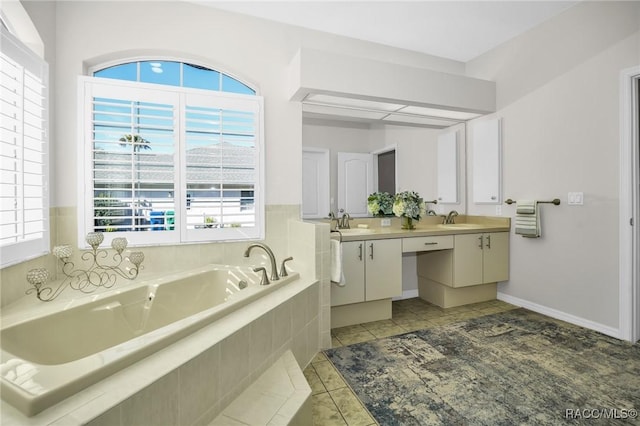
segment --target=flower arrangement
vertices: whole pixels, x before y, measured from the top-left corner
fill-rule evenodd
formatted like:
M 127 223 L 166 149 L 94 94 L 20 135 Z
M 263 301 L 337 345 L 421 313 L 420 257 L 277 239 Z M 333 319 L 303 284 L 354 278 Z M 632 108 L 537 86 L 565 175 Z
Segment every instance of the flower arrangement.
M 367 206 L 368 210 L 372 215 L 377 216 L 382 216 L 389 215 L 393 214 L 393 208 L 394 198 L 389 193 L 385 192 L 376 192 L 368 195 Z
M 426 215 L 426 210 L 424 201 L 415 191 L 403 191 L 395 195 L 392 211 L 397 216 L 403 218 L 402 229 L 414 229 L 413 220 L 420 220 L 421 216 Z

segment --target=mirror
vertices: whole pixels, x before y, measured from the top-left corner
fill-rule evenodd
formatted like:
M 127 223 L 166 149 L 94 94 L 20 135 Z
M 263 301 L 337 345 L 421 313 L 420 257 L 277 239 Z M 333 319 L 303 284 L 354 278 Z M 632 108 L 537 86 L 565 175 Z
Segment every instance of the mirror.
M 455 180 L 455 199 L 449 198 L 429 207 L 439 213 L 445 213 L 454 208 L 461 214 L 466 212 L 465 197 L 465 124 L 463 123 L 444 129 L 437 129 L 411 126 L 385 125 L 326 118 L 303 117 L 302 142 L 303 150 L 316 149 L 329 151 L 329 180 L 324 183 L 328 188 L 330 210 L 339 213 L 338 164 L 338 152 L 370 154 L 395 150 L 396 161 L 395 182 L 396 191 L 412 190 L 417 192 L 426 200 L 437 199 L 439 192 L 439 182 Z M 455 157 L 450 153 L 439 160 L 438 143 L 441 134 L 455 134 Z M 377 176 L 374 176 L 373 192 L 378 190 Z M 305 192 L 313 190 L 304 187 Z M 320 180 L 319 185 L 324 186 Z

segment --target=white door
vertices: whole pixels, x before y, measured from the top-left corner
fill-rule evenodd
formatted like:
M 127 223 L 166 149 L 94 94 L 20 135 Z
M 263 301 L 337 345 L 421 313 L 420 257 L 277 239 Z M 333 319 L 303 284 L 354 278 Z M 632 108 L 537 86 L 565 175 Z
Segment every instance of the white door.
M 347 213 L 354 217 L 363 217 L 369 215 L 367 208 L 367 199 L 370 194 L 374 192 L 373 173 L 373 155 L 371 154 L 338 152 L 338 214 Z
M 329 166 L 329 150 L 310 148 L 303 148 L 302 161 L 302 214 L 303 218 L 316 218 L 327 217 L 330 211 L 329 198 L 330 173 Z

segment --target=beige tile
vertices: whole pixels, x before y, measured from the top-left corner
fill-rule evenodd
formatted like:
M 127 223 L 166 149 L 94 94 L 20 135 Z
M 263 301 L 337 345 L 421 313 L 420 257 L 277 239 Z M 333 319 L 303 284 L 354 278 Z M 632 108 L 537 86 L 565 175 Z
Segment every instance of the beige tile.
M 360 325 L 364 328 L 370 331 L 373 330 L 392 327 L 396 325 L 391 319 L 385 319 L 387 320 L 382 320 L 364 323 Z
M 409 319 L 405 320 L 396 320 L 396 324 L 404 330 L 407 331 L 413 331 L 423 329 L 431 326 L 431 320 L 419 319 Z
M 341 376 L 330 362 L 327 361 L 314 364 L 313 366 L 318 376 L 327 390 L 329 391 L 345 387 L 347 386 Z
M 341 337 L 347 335 L 354 334 L 362 332 L 367 330 L 366 329 L 362 324 L 358 324 L 354 325 L 348 326 L 343 327 L 335 328 L 331 330 L 333 336 L 340 338 Z
M 327 391 L 316 371 L 312 364 L 303 371 L 304 375 L 312 390 L 312 395 L 317 395 L 315 394 L 323 393 Z
M 376 338 L 382 338 L 397 335 L 402 334 L 406 332 L 403 328 L 397 325 L 392 326 L 394 327 L 388 327 L 375 329 L 370 331 Z
M 283 396 L 250 389 L 242 393 L 241 397 L 232 402 L 224 411 L 224 415 L 249 425 L 264 425 L 276 414 L 281 406 L 285 403 L 287 398 Z
M 346 426 L 347 424 L 341 414 L 330 395 L 328 393 L 324 393 L 312 396 L 313 406 L 312 410 L 313 414 L 313 424 L 320 426 Z
M 339 389 L 329 392 L 329 393 L 341 414 L 349 426 L 363 426 L 375 424 L 375 420 L 371 416 L 353 392 L 348 388 Z
M 180 387 L 180 424 L 191 424 L 203 414 L 206 412 L 209 407 L 213 406 L 220 396 L 219 393 L 218 377 L 220 376 L 220 349 L 217 344 L 180 367 L 179 373 Z
M 315 356 L 312 361 L 312 363 L 316 363 L 320 362 L 327 361 L 327 359 L 326 355 L 322 352 L 318 352 Z
M 148 424 L 180 424 L 180 419 L 178 418 L 179 382 L 179 371 L 174 371 L 160 379 L 122 403 L 121 420 L 123 424 L 139 425 Z
M 375 340 L 376 337 L 370 332 L 366 330 L 352 334 L 348 334 L 337 337 L 343 345 L 347 345 L 364 342 L 372 340 Z
M 336 337 L 332 336 L 331 339 L 331 347 L 334 348 L 344 346 L 340 340 Z

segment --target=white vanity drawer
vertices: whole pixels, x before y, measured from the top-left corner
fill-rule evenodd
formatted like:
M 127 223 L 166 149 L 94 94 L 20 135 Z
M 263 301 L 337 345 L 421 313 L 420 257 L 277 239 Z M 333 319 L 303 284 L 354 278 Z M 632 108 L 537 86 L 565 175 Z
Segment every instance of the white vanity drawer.
M 405 252 L 416 252 L 449 249 L 453 248 L 453 235 L 446 235 L 444 236 L 435 236 L 421 237 L 403 238 L 402 251 Z

